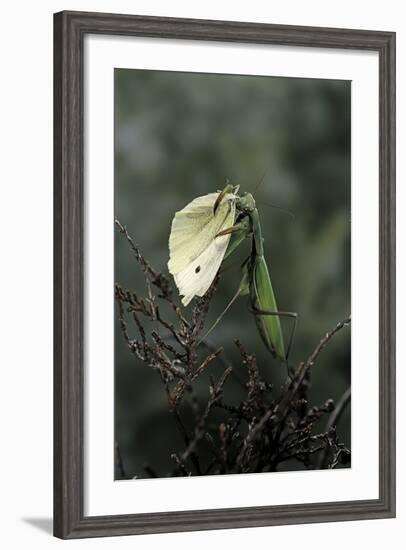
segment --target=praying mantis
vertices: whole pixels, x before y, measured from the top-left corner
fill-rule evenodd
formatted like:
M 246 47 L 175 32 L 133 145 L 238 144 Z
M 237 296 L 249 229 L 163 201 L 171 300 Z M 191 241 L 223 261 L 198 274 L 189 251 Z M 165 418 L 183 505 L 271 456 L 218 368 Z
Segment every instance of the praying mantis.
M 249 192 L 239 195 L 239 186 L 232 186 L 228 182 L 222 191 L 197 198 L 174 216 L 169 244 L 170 258 L 168 265 L 181 294 L 187 297 L 182 300 L 185 306 L 194 295 L 201 296 L 207 291 L 223 261 L 233 253 L 246 238 L 251 237 L 251 252 L 242 265 L 243 275 L 236 293 L 202 340 L 212 331 L 239 296 L 248 295 L 250 300 L 250 308 L 255 317 L 257 327 L 262 340 L 267 350 L 274 356 L 287 363 L 288 358 L 297 322 L 297 313 L 292 312 L 278 311 L 277 304 L 264 254 L 263 239 L 258 210 L 253 196 Z M 281 316 L 292 318 L 294 322 L 287 348 L 286 349 L 280 320 Z

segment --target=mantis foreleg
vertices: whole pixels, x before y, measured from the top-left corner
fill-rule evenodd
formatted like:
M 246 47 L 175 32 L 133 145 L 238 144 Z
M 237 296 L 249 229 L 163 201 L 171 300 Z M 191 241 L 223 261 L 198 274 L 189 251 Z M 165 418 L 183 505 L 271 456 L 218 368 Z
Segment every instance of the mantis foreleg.
M 239 186 L 235 187 L 235 192 L 233 186 L 229 184 L 228 179 L 224 188 L 219 194 L 214 204 L 213 209 L 213 215 L 215 215 L 218 208 L 223 199 L 226 195 L 227 194 L 233 192 L 237 193 L 239 188 Z
M 248 218 L 243 218 L 242 220 L 233 226 L 225 229 L 215 236 L 218 237 L 223 235 L 232 234 L 232 237 L 228 246 L 224 259 L 225 259 L 233 253 L 243 241 L 246 238 L 251 235 L 251 231 L 249 222 Z

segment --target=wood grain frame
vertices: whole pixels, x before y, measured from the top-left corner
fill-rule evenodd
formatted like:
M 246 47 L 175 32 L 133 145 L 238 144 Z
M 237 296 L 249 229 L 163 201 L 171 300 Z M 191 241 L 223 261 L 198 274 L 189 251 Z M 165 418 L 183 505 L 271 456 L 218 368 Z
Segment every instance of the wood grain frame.
M 54 535 L 61 538 L 73 538 L 290 524 L 395 517 L 395 34 L 391 32 L 305 27 L 96 13 L 62 12 L 54 15 L 54 330 Z M 285 45 L 374 51 L 379 53 L 380 111 L 380 178 L 379 187 L 380 215 L 379 238 L 380 256 L 379 311 L 380 318 L 379 367 L 380 371 L 379 406 L 379 499 L 372 500 L 157 513 L 89 517 L 84 515 L 83 506 L 84 479 L 83 468 L 83 240 L 83 46 L 85 34 L 117 35 Z

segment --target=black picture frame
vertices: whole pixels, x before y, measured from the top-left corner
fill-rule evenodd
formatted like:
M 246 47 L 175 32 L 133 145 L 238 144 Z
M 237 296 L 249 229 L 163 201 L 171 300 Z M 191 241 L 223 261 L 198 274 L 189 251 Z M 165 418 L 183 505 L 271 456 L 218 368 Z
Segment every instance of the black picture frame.
M 96 13 L 62 12 L 54 15 L 54 535 L 63 539 L 72 538 L 261 526 L 395 517 L 395 33 L 389 32 L 260 24 Z M 84 431 L 83 426 L 83 254 L 84 219 L 83 214 L 83 42 L 86 34 L 99 34 L 271 44 L 373 51 L 379 53 L 379 149 L 380 171 L 379 194 L 380 213 L 379 222 L 379 323 L 380 327 L 379 362 L 379 498 L 375 500 L 350 501 L 208 510 L 87 517 L 83 510 L 84 477 L 83 470 Z

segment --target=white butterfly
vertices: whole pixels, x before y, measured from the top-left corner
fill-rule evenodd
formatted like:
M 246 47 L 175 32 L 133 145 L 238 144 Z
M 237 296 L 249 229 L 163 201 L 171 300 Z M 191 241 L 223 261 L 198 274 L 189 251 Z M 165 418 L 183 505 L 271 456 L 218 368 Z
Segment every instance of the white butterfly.
M 214 206 L 219 195 L 219 192 L 208 194 L 195 199 L 184 208 L 175 214 L 172 224 L 169 240 L 169 256 L 168 266 L 169 272 L 173 275 L 184 305 L 188 305 L 194 296 L 202 297 L 207 291 L 215 278 L 225 254 L 231 235 L 227 235 L 216 237 L 219 232 L 234 225 L 236 209 L 235 203 L 236 195 L 232 193 L 225 194 L 214 214 Z

